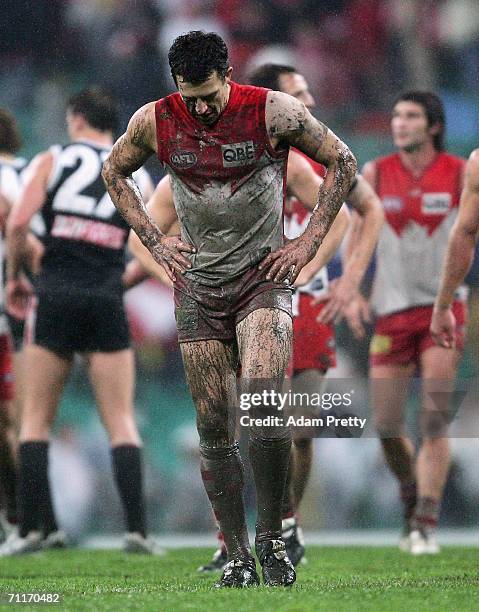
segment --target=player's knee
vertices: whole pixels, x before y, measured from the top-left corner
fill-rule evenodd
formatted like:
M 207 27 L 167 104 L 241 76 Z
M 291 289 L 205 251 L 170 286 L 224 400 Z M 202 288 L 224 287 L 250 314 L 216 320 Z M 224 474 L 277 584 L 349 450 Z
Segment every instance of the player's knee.
M 421 431 L 423 439 L 435 439 L 447 436 L 449 421 L 447 413 L 439 411 L 430 411 L 422 418 L 421 427 Z
M 234 441 L 234 426 L 228 423 L 228 419 L 225 415 L 212 413 L 210 412 L 207 414 L 198 415 L 197 420 L 197 428 L 200 440 L 200 444 L 205 445 L 205 447 L 228 447 L 233 445 Z
M 380 415 L 374 415 L 374 426 L 377 433 L 378 437 L 382 440 L 393 438 L 397 438 L 402 436 L 404 432 L 404 428 L 403 423 L 398 421 L 397 419 L 393 419 Z

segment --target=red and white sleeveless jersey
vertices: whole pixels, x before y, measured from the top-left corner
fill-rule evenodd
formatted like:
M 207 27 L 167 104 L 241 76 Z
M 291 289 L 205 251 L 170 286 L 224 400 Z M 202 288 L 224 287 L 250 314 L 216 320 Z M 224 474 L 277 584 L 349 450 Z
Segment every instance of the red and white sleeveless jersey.
M 379 315 L 384 315 L 421 305 L 432 304 L 438 291 L 441 272 L 450 231 L 456 217 L 460 198 L 465 160 L 441 151 L 420 177 L 415 178 L 403 164 L 398 153 L 376 160 L 377 181 L 375 187 L 383 205 L 386 217 L 377 247 L 376 270 L 372 301 L 375 312 Z
M 23 180 L 22 175 L 27 163 L 26 159 L 20 158 L 9 159 L 1 157 L 0 160 L 0 192 L 7 200 L 11 206 L 19 196 L 21 192 Z M 4 252 L 5 248 L 3 232 L 0 235 L 0 335 L 5 334 L 8 329 L 8 325 L 4 311 L 4 302 L 5 298 L 4 293 Z
M 288 199 L 288 204 L 285 209 L 284 230 L 285 236 L 289 239 L 293 239 L 299 236 L 303 233 L 307 226 L 311 217 L 311 211 L 307 208 L 296 197 L 292 196 Z M 317 297 L 326 293 L 328 286 L 328 278 L 327 267 L 325 266 L 306 284 L 297 288 L 297 293 L 305 293 Z M 319 176 L 323 177 L 326 171 L 324 167 L 296 149 L 291 150 L 300 154 L 308 161 Z
M 196 247 L 196 253 L 191 256 L 193 267 L 186 274 L 197 282 L 212 286 L 218 286 L 238 276 L 255 265 L 271 251 L 281 246 L 283 239 L 282 217 L 284 197 L 284 179 L 288 150 L 275 151 L 271 146 L 265 123 L 265 106 L 268 90 L 261 88 L 232 83 L 227 106 L 212 126 L 203 125 L 190 114 L 178 92 L 156 102 L 156 118 L 158 157 L 170 176 L 174 202 L 184 239 Z

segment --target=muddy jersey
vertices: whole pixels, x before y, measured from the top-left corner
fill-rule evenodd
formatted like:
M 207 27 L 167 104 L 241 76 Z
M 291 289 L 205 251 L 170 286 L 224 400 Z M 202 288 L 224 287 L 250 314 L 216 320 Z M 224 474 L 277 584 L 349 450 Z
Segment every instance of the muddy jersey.
M 450 231 L 457 215 L 465 161 L 460 158 L 441 152 L 419 178 L 415 178 L 402 163 L 398 153 L 376 160 L 377 180 L 376 191 L 381 199 L 385 214 L 385 222 L 377 245 L 376 270 L 372 299 L 374 309 L 378 315 L 386 315 L 416 306 L 433 304 L 439 288 L 440 277 Z
M 22 174 L 28 162 L 22 158 L 16 158 L 11 160 L 0 157 L 0 192 L 7 200 L 11 206 L 19 196 L 21 192 L 22 184 Z M 5 334 L 8 329 L 8 324 L 6 318 L 4 309 L 5 305 L 4 285 L 5 281 L 4 275 L 5 245 L 4 235 L 0 232 L 0 334 Z
M 196 253 L 191 256 L 193 267 L 186 274 L 197 282 L 211 286 L 219 286 L 237 277 L 260 261 L 271 251 L 281 246 L 283 241 L 282 215 L 284 196 L 284 178 L 288 149 L 277 152 L 271 147 L 265 126 L 265 106 L 268 90 L 261 88 L 232 83 L 227 106 L 213 126 L 204 126 L 189 113 L 179 93 L 173 94 L 156 102 L 156 124 L 159 159 L 170 176 L 174 201 L 183 239 L 196 247 Z
M 125 261 L 125 247 L 130 228 L 118 212 L 106 190 L 101 175 L 102 165 L 111 148 L 83 139 L 64 146 L 56 145 L 50 148 L 53 159 L 53 167 L 47 188 L 47 199 L 41 211 L 46 231 L 44 238 L 45 253 L 42 262 L 42 271 L 35 280 L 36 290 L 57 291 L 75 293 L 102 293 L 122 292 L 122 277 Z M 133 175 L 140 188 L 145 174 L 144 169 Z

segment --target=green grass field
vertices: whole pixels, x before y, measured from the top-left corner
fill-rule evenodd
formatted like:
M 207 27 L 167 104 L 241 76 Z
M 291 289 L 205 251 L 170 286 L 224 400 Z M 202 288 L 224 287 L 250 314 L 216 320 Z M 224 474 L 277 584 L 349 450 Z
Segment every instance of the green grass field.
M 75 550 L 44 553 L 28 557 L 0 559 L 0 590 L 3 594 L 11 592 L 45 592 L 62 594 L 62 603 L 53 607 L 65 610 L 183 610 L 210 611 L 217 609 L 232 612 L 254 611 L 375 610 L 407 610 L 411 612 L 430 610 L 479 610 L 479 548 L 446 547 L 439 556 L 414 558 L 391 548 L 359 548 L 309 547 L 308 552 L 308 565 L 299 568 L 297 584 L 290 589 L 260 587 L 246 590 L 217 590 L 212 587 L 216 576 L 196 574 L 196 568 L 211 556 L 211 549 L 173 549 L 163 557 L 128 556 L 120 552 Z M 39 609 L 38 605 L 1 605 L 2 609 Z

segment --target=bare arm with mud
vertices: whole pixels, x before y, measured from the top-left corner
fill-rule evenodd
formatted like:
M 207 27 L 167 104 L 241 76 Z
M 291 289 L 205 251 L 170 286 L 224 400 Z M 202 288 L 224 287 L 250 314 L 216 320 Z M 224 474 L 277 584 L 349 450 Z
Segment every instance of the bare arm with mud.
M 156 150 L 155 115 L 155 103 L 149 103 L 138 110 L 133 116 L 125 133 L 118 139 L 104 164 L 102 174 L 105 184 L 113 202 L 124 218 L 157 262 L 164 267 L 170 279 L 175 281 L 175 271 L 182 273 L 192 266 L 189 261 L 180 251 L 194 252 L 194 248 L 175 237 L 165 237 L 148 213 L 138 188 L 131 176 L 133 172 L 141 167 Z
M 299 237 L 268 256 L 260 265 L 260 269 L 268 269 L 267 278 L 272 278 L 277 283 L 287 278 L 293 283 L 302 267 L 313 258 L 323 240 L 348 193 L 357 170 L 356 160 L 347 146 L 325 125 L 315 119 L 302 103 L 295 98 L 280 92 L 269 92 L 266 107 L 266 125 L 273 147 L 284 146 L 294 146 L 312 159 L 324 165 L 328 170 L 318 193 L 318 204 L 304 233 Z

